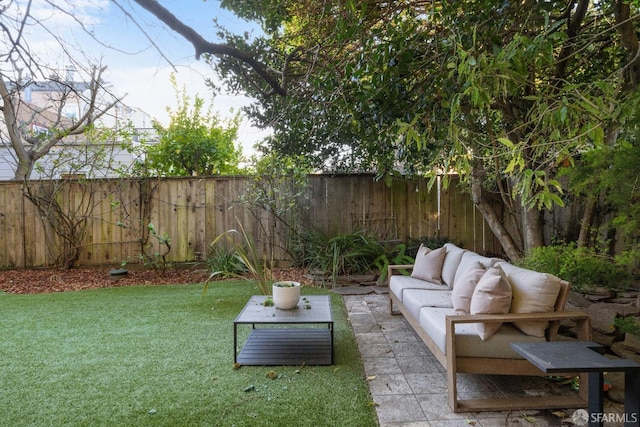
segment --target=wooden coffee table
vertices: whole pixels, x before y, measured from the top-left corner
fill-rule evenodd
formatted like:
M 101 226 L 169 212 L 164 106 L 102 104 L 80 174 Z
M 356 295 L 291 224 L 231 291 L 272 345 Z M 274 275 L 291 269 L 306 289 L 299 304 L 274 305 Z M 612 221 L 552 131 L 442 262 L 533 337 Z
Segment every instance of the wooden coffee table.
M 262 303 L 269 297 L 265 296 L 253 296 L 234 321 L 234 363 L 242 365 L 333 365 L 333 320 L 330 296 L 302 296 L 296 309 L 288 310 L 281 310 L 271 306 L 266 308 Z M 251 325 L 251 331 L 239 354 L 238 352 L 238 329 L 240 325 Z

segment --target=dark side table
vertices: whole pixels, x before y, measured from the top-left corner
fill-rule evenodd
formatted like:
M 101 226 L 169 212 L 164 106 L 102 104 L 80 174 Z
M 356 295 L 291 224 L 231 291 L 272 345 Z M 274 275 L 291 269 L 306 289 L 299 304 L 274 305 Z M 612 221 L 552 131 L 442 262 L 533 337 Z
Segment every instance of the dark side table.
M 624 419 L 625 427 L 640 426 L 640 364 L 628 359 L 609 359 L 596 350 L 602 349 L 602 345 L 589 341 L 561 341 L 559 342 L 523 343 L 511 343 L 511 347 L 542 371 L 549 374 L 560 373 L 588 373 L 588 404 L 589 418 L 588 422 L 590 427 L 603 426 L 603 421 L 607 418 L 603 412 L 603 372 L 625 372 L 625 388 Z
M 263 306 L 266 296 L 252 296 L 234 322 L 234 362 L 243 365 L 333 365 L 333 330 L 334 324 L 330 296 L 321 296 L 302 296 L 297 307 L 291 310 L 281 310 L 271 306 Z M 238 352 L 238 329 L 239 325 L 251 325 L 251 331 L 239 354 Z

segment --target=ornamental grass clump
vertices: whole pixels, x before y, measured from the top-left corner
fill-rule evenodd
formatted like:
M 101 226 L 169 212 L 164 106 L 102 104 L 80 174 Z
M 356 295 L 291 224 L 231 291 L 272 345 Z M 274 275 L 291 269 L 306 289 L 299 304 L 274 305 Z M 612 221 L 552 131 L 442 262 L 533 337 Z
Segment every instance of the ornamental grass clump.
M 273 281 L 273 261 L 267 261 L 265 257 L 261 255 L 252 236 L 248 234 L 245 228 L 239 222 L 239 227 L 240 231 L 234 229 L 226 231 L 215 238 L 211 245 L 213 247 L 222 243 L 222 239 L 226 239 L 228 244 L 232 245 L 235 258 L 243 267 L 245 271 L 237 272 L 237 264 L 226 264 L 234 266 L 234 271 L 228 271 L 224 269 L 212 271 L 204 284 L 203 293 L 205 296 L 210 282 L 217 277 L 233 277 L 248 280 L 254 280 L 263 295 L 270 295 Z M 239 243 L 233 241 L 233 234 L 239 234 L 243 241 Z

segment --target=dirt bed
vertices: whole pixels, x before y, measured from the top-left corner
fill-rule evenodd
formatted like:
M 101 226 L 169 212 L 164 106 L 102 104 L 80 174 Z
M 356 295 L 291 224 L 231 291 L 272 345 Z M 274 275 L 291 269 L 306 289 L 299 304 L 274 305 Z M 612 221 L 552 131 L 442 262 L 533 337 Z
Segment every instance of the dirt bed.
M 117 279 L 113 278 L 110 273 L 112 267 L 102 269 L 72 269 L 68 270 L 48 269 L 26 270 L 0 270 L 0 291 L 16 294 L 48 293 L 136 285 L 157 285 L 201 283 L 205 281 L 208 275 L 208 271 L 201 269 L 169 269 L 164 276 L 153 270 L 129 270 L 127 274 Z M 306 269 L 288 268 L 274 270 L 274 279 L 279 280 L 295 280 L 307 285 L 311 285 L 310 281 L 304 277 L 306 273 Z

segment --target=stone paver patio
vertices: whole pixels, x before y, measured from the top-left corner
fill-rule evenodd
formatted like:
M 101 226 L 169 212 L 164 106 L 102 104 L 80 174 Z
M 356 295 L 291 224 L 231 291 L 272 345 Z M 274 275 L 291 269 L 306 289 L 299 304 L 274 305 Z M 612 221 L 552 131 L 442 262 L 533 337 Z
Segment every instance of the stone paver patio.
M 345 295 L 344 299 L 350 319 L 361 353 L 373 400 L 375 404 L 380 426 L 385 427 L 416 427 L 521 426 L 552 427 L 564 425 L 571 426 L 574 409 L 559 411 L 544 410 L 468 413 L 453 413 L 447 402 L 446 372 L 401 316 L 389 315 L 388 296 L 377 294 Z M 515 396 L 522 393 L 529 394 L 544 393 L 559 386 L 542 378 L 532 377 L 516 377 L 460 375 L 458 385 L 461 396 Z M 621 405 L 608 404 L 604 412 L 617 413 L 622 411 Z M 617 427 L 623 423 L 604 423 L 608 427 Z M 563 388 L 562 393 L 570 392 L 567 388 Z

